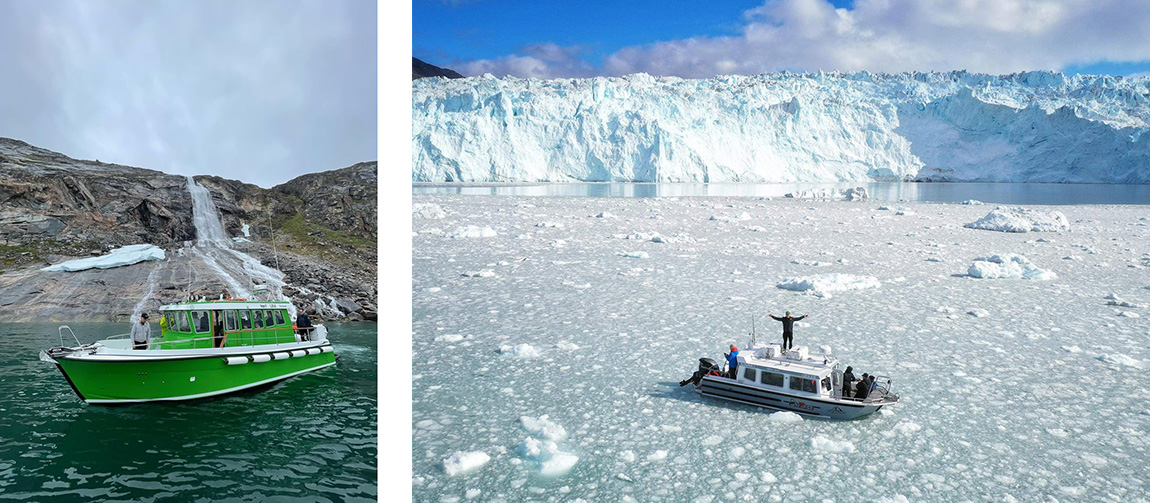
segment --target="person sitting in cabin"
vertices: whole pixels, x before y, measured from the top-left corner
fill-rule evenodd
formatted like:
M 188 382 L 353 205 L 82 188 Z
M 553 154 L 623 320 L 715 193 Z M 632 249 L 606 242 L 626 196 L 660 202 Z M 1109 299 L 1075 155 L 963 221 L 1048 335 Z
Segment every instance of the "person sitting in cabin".
M 130 335 L 133 345 L 133 350 L 143 350 L 147 349 L 148 341 L 150 334 L 150 326 L 148 322 L 149 315 L 146 313 L 141 313 L 138 324 L 132 325 Z
M 861 379 L 856 386 L 855 391 L 855 399 L 860 400 L 865 400 L 869 394 L 870 386 L 869 378 L 867 373 L 864 373 Z
M 728 363 L 729 373 L 729 377 L 733 379 L 737 377 L 736 371 L 738 364 L 737 355 L 739 350 L 733 343 L 729 347 L 731 353 L 725 354 Z
M 801 320 L 806 318 L 810 315 L 804 315 L 797 318 L 793 318 L 790 311 L 786 311 L 785 316 L 781 318 L 768 314 L 769 317 L 775 320 L 783 323 L 783 342 L 782 351 L 785 352 L 793 346 L 793 325 L 795 321 Z
M 224 341 L 224 332 L 225 332 L 223 319 L 221 311 L 214 311 L 215 319 L 215 323 L 213 327 L 213 348 L 219 348 L 223 347 Z
M 302 340 L 309 340 L 310 331 L 313 327 L 308 316 L 304 310 L 300 308 L 296 323 L 297 333 L 301 336 Z
M 851 391 L 855 381 L 857 380 L 853 373 L 853 367 L 848 366 L 845 371 L 843 375 L 843 379 L 842 396 L 845 398 L 851 398 Z

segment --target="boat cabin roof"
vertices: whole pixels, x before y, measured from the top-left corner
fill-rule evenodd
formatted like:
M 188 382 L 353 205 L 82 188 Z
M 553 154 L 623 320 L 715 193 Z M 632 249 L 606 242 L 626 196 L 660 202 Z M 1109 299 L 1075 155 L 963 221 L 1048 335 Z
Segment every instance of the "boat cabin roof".
M 260 301 L 238 300 L 214 300 L 212 301 L 190 302 L 167 305 L 160 307 L 160 312 L 179 311 L 191 311 L 241 309 L 287 309 L 291 304 L 287 301 Z
M 742 350 L 737 354 L 740 367 L 745 365 L 763 370 L 792 374 L 799 374 L 809 376 L 814 376 L 820 379 L 831 375 L 837 364 L 837 359 L 830 355 L 818 354 L 811 354 L 801 360 L 789 358 L 787 355 L 777 354 L 773 357 L 768 357 L 766 348 L 761 347 L 749 350 Z

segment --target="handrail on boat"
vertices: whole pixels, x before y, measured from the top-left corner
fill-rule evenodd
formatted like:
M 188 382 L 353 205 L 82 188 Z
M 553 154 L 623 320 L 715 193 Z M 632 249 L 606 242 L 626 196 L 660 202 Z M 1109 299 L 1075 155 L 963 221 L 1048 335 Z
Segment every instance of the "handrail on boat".
M 76 343 L 77 348 L 82 345 L 72 330 L 68 325 L 62 325 L 58 327 L 58 330 L 60 345 L 62 348 L 64 346 L 63 337 L 63 332 L 66 328 L 72 336 Z

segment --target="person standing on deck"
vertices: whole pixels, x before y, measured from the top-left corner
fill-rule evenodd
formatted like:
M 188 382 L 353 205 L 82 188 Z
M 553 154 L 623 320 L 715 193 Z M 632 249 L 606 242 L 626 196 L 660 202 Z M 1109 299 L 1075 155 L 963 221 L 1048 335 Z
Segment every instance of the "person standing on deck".
M 843 375 L 842 397 L 850 398 L 854 383 L 857 379 L 853 373 L 853 367 L 848 366 Z
M 733 379 L 738 377 L 736 371 L 738 364 L 737 355 L 739 350 L 734 344 L 729 345 L 730 353 L 725 355 L 728 363 L 729 371 L 729 377 Z
M 793 325 L 795 321 L 801 320 L 806 318 L 810 315 L 804 315 L 797 318 L 793 318 L 790 311 L 786 311 L 785 316 L 781 318 L 768 314 L 769 317 L 775 320 L 783 323 L 783 344 L 782 351 L 785 352 L 793 346 Z
M 148 340 L 150 336 L 150 326 L 148 322 L 149 315 L 146 313 L 142 313 L 139 319 L 139 323 L 131 327 L 130 335 L 133 345 L 133 350 L 147 349 Z
M 296 324 L 297 332 L 304 341 L 310 340 L 310 332 L 313 327 L 309 317 L 303 309 L 301 308 L 298 315 Z

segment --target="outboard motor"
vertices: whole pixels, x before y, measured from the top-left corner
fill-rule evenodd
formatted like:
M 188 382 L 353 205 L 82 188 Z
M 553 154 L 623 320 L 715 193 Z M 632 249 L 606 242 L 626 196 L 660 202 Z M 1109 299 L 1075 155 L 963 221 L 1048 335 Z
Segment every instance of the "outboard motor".
M 698 370 L 687 380 L 682 381 L 678 384 L 682 387 L 689 383 L 697 386 L 702 378 L 712 372 L 719 374 L 721 374 L 721 369 L 715 360 L 703 357 L 699 359 L 699 363 Z

